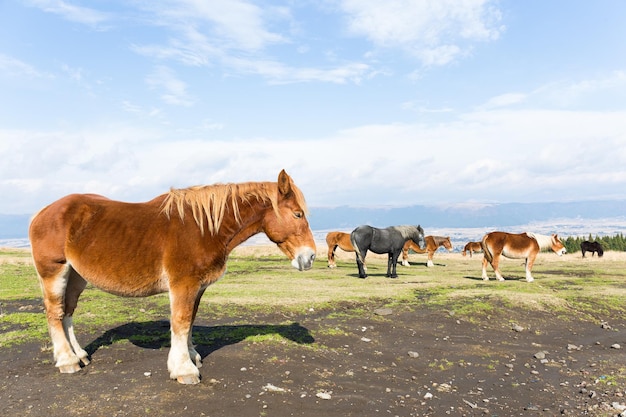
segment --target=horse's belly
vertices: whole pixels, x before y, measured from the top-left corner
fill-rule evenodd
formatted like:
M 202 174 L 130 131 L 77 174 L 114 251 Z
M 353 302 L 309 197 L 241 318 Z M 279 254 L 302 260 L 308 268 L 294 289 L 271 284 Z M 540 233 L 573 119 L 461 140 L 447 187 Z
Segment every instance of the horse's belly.
M 521 258 L 525 258 L 529 255 L 525 252 L 512 250 L 508 249 L 504 249 L 502 252 L 502 255 L 508 258 L 515 259 Z
M 125 270 L 117 271 L 113 269 L 107 270 L 102 270 L 99 268 L 91 268 L 71 265 L 81 277 L 82 276 L 85 280 L 101 290 L 120 296 L 133 297 L 145 297 L 169 291 L 169 284 L 167 275 L 164 273 L 159 273 L 155 271 L 152 273 Z

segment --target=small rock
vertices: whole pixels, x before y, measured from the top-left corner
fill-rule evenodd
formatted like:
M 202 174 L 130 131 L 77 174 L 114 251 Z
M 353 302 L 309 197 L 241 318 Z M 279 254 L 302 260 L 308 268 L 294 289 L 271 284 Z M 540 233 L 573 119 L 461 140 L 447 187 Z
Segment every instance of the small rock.
M 616 343 L 616 344 L 611 345 L 611 348 L 616 349 L 621 349 L 621 345 Z
M 268 383 L 262 388 L 266 391 L 271 392 L 284 392 L 287 391 L 283 388 L 278 387 L 270 383 Z
M 567 346 L 567 350 L 569 351 L 576 350 L 580 350 L 582 349 L 582 345 L 580 346 L 572 344 L 568 344 Z
M 330 400 L 332 397 L 330 392 L 323 391 L 317 393 L 316 396 L 317 397 L 324 400 Z
M 525 329 L 523 327 L 517 324 L 514 324 L 512 328 L 512 330 L 516 331 L 517 332 L 521 332 Z
M 543 351 L 541 351 L 534 354 L 534 358 L 539 359 L 545 359 L 546 355 L 547 354 Z
M 366 342 L 371 342 L 371 339 L 364 337 L 363 338 L 362 336 L 361 341 Z
M 393 314 L 393 310 L 389 308 L 382 308 L 374 310 L 374 314 L 382 316 L 385 316 Z
M 144 376 L 146 377 L 150 377 L 151 376 L 151 372 L 144 372 Z
M 611 404 L 613 408 L 619 411 L 625 411 L 626 409 L 626 405 L 622 404 L 618 402 L 614 402 Z
M 410 351 L 409 350 L 408 355 L 409 357 L 413 358 L 417 358 L 419 357 L 419 353 L 418 352 Z
M 423 398 L 427 400 L 433 398 L 433 394 L 429 392 L 425 394 Z

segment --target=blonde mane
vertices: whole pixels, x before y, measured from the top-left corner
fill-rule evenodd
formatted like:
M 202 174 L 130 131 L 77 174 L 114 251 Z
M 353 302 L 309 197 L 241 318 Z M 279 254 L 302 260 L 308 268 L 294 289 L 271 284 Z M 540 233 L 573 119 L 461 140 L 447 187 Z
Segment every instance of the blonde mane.
M 204 235 L 204 220 L 206 218 L 209 232 L 213 235 L 217 233 L 223 221 L 227 205 L 231 208 L 236 222 L 240 225 L 241 219 L 239 209 L 240 204 L 249 204 L 252 199 L 265 203 L 270 203 L 277 216 L 279 215 L 277 198 L 278 188 L 276 183 L 266 182 L 250 182 L 246 183 L 234 183 L 203 186 L 194 186 L 182 189 L 171 188 L 167 194 L 162 206 L 162 211 L 169 219 L 175 207 L 178 212 L 180 219 L 184 220 L 186 206 L 190 208 L 196 223 Z M 291 190 L 294 194 L 297 203 L 306 213 L 307 209 L 304 197 L 300 190 L 292 183 Z
M 545 235 L 532 233 L 530 232 L 526 232 L 527 235 L 532 238 L 536 240 L 541 250 L 544 250 L 549 249 L 553 246 L 554 242 L 554 237 L 550 235 Z

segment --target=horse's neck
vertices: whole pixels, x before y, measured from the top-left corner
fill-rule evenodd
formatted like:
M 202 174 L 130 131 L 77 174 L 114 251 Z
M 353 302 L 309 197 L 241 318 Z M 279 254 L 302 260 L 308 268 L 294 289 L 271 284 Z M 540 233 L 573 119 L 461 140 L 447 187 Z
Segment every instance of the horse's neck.
M 270 202 L 265 203 L 257 199 L 253 199 L 250 201 L 239 205 L 239 211 L 241 222 L 239 223 L 235 220 L 233 215 L 229 216 L 228 221 L 223 222 L 220 232 L 226 240 L 227 244 L 227 253 L 229 253 L 236 247 L 251 237 L 259 233 L 263 232 L 263 219 L 267 211 L 272 209 Z M 233 208 L 229 205 L 228 212 L 233 213 Z

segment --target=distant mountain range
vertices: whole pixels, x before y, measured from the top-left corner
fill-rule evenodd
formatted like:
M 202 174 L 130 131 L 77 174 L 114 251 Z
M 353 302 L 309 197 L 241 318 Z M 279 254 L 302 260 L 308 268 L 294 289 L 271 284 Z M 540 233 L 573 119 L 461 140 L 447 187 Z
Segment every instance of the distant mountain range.
M 419 224 L 426 229 L 431 228 L 460 228 L 505 227 L 529 224 L 535 222 L 543 222 L 553 219 L 578 218 L 587 219 L 597 219 L 626 217 L 626 200 L 619 201 L 596 201 L 553 203 L 535 203 L 473 204 L 469 203 L 445 206 L 434 206 L 418 205 L 406 207 L 356 207 L 344 206 L 329 208 L 311 208 L 310 223 L 313 230 L 344 229 L 351 229 L 361 224 L 367 224 L 378 227 L 406 224 Z
M 310 207 L 310 226 L 314 231 L 325 230 L 350 230 L 361 224 L 368 224 L 378 227 L 406 224 L 420 224 L 426 230 L 436 228 L 456 228 L 507 227 L 551 220 L 558 220 L 570 218 L 583 219 L 626 218 L 626 200 L 615 200 L 611 201 L 594 201 L 535 203 L 475 204 L 468 203 L 444 206 L 417 205 L 405 207 L 356 207 L 350 206 L 328 207 Z M 27 238 L 27 232 L 31 214 L 17 215 L 0 215 L 0 239 Z

